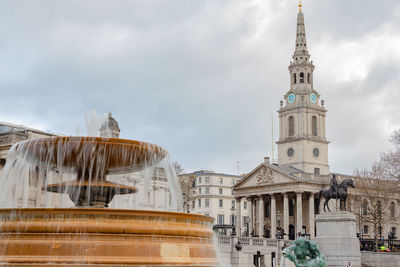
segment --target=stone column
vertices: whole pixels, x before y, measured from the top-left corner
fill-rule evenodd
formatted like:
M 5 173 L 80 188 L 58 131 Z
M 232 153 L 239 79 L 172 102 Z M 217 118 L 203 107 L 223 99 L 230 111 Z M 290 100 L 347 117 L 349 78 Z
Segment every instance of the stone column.
M 309 231 L 310 237 L 312 240 L 315 236 L 315 227 L 314 222 L 315 218 L 314 211 L 314 194 L 312 191 L 309 198 Z
M 271 217 L 270 215 L 271 219 L 271 238 L 276 238 L 276 200 L 275 195 L 271 195 Z
M 235 229 L 236 227 L 236 232 L 237 236 L 241 236 L 241 228 L 242 230 L 241 223 L 241 198 L 236 198 L 236 224 Z
M 298 233 L 301 232 L 302 228 L 302 192 L 296 192 L 296 206 L 297 210 L 296 227 L 296 237 Z
M 256 234 L 256 198 L 252 199 L 252 219 L 253 217 L 252 224 L 252 228 L 255 236 Z
M 264 231 L 264 200 L 262 195 L 259 196 L 259 202 L 258 200 L 259 206 L 258 214 L 259 219 L 259 223 L 258 234 L 260 238 L 263 237 Z
M 283 226 L 284 224 L 283 228 L 286 235 L 284 235 L 284 239 L 287 240 L 289 239 L 289 208 L 288 197 L 287 193 L 284 193 L 283 196 Z
M 248 234 L 250 237 L 253 230 L 253 203 L 252 198 L 247 198 L 248 203 L 248 207 L 249 213 L 248 211 L 249 223 L 249 232 Z

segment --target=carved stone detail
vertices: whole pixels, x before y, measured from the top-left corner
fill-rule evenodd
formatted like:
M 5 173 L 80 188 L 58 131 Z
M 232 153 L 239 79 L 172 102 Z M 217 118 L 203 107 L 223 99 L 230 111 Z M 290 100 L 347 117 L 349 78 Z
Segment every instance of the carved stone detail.
M 260 170 L 260 171 L 257 176 L 257 182 L 259 185 L 262 184 L 270 184 L 274 182 L 274 173 L 272 169 L 266 168 L 264 165 Z

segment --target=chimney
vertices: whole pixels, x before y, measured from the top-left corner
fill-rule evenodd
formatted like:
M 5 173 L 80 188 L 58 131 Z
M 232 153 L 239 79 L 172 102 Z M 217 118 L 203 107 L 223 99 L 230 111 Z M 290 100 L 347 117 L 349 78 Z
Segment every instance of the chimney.
M 264 157 L 264 163 L 269 164 L 270 164 L 270 158 L 268 157 Z

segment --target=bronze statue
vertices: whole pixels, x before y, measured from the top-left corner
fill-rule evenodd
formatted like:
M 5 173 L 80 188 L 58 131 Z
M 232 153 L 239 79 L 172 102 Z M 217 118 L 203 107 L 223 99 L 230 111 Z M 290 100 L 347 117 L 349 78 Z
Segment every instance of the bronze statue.
M 318 246 L 314 241 L 308 240 L 302 237 L 300 237 L 295 241 L 288 247 L 283 250 L 284 257 L 288 258 L 288 259 L 294 263 L 296 267 L 327 267 L 327 261 L 324 255 L 320 253 Z
M 330 199 L 339 199 L 340 201 L 340 210 L 346 210 L 346 202 L 348 194 L 347 191 L 348 186 L 355 187 L 354 184 L 353 179 L 349 178 L 343 180 L 340 185 L 338 185 L 335 174 L 333 174 L 333 176 L 330 181 L 330 188 L 325 190 L 321 190 L 319 193 L 318 198 L 318 203 L 320 202 L 321 198 L 322 194 L 323 195 L 325 199 L 324 206 L 324 210 L 326 213 L 326 206 L 329 212 L 331 212 L 329 208 L 328 203 Z

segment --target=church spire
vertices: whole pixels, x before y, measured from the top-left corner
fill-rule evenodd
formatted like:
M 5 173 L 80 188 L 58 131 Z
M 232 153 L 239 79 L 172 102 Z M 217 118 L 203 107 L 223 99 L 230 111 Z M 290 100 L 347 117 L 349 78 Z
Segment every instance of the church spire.
M 307 50 L 306 36 L 305 31 L 304 16 L 302 12 L 302 5 L 301 0 L 299 2 L 299 12 L 297 17 L 297 21 L 296 42 L 295 51 L 293 57 L 294 58 L 304 56 L 305 58 L 309 58 L 309 54 Z

